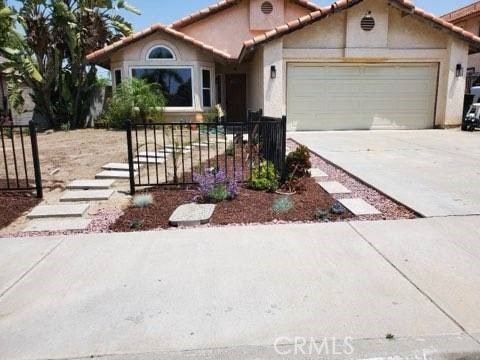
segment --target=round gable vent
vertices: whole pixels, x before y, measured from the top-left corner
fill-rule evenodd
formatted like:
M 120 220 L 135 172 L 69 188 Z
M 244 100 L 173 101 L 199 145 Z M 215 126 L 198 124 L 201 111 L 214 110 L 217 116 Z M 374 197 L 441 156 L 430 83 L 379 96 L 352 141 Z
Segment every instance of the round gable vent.
M 367 12 L 369 13 L 363 17 L 361 21 L 361 28 L 365 31 L 370 31 L 374 29 L 375 25 L 375 21 L 371 14 L 371 12 Z
M 270 1 L 266 1 L 261 4 L 261 9 L 262 13 L 267 15 L 272 13 L 273 11 L 273 5 Z

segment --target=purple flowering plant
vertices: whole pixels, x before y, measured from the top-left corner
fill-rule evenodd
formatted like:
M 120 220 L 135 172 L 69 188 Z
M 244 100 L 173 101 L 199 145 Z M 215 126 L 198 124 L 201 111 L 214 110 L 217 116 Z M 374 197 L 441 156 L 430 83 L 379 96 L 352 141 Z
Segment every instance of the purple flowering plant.
M 228 178 L 223 170 L 218 170 L 214 168 L 204 170 L 203 174 L 194 173 L 193 177 L 195 182 L 198 183 L 198 188 L 200 195 L 198 200 L 202 202 L 213 202 L 217 203 L 226 200 L 232 200 L 238 195 L 238 183 L 239 175 L 235 174 L 232 178 Z

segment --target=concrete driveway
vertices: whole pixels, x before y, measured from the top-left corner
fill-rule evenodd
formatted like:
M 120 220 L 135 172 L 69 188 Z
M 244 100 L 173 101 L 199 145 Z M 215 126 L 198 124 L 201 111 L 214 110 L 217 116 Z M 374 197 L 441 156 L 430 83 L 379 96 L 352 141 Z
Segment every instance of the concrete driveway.
M 291 138 L 307 146 L 315 152 L 371 185 L 426 217 L 480 214 L 480 133 L 467 133 L 456 130 L 424 130 L 420 131 L 366 131 L 344 132 L 303 132 L 288 134 Z
M 125 234 L 104 234 L 22 239 L 0 239 L 0 359 L 58 359 L 96 356 L 107 359 L 225 359 L 234 360 L 257 359 L 353 359 L 383 358 L 414 359 L 478 359 L 480 351 L 480 230 L 477 225 L 480 217 L 450 217 L 389 222 L 379 222 L 216 228 Z M 310 344 L 299 350 L 292 345 L 304 342 Z M 385 340 L 386 333 L 395 334 L 395 340 Z M 424 356 L 438 353 L 444 356 Z

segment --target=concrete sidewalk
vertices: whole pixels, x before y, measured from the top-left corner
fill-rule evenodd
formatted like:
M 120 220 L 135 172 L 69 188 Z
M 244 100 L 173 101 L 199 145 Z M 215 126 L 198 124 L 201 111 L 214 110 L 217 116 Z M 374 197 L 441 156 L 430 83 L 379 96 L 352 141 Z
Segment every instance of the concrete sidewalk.
M 115 359 L 219 359 L 374 358 L 397 355 L 406 358 L 436 354 L 461 354 L 473 359 L 480 357 L 480 225 L 480 217 L 453 217 L 390 222 L 375 222 L 221 228 L 126 234 L 105 234 L 48 238 L 0 239 L 0 358 L 11 359 L 64 358 L 98 356 Z M 300 338 L 308 342 L 336 341 L 336 352 L 350 336 L 354 354 L 334 354 L 331 345 L 318 354 L 294 356 L 294 344 Z M 395 341 L 384 340 L 387 333 L 395 334 Z

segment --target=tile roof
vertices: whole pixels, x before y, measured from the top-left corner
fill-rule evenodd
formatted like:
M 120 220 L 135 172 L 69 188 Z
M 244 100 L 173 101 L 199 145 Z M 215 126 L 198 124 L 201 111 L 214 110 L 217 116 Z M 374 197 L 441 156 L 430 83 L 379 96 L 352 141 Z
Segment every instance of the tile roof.
M 457 23 L 471 17 L 475 16 L 480 15 L 480 1 L 474 3 L 451 12 L 440 17 L 444 20 L 453 23 Z
M 140 32 L 136 33 L 92 53 L 87 56 L 87 60 L 101 63 L 106 56 L 112 52 L 144 38 L 156 32 L 166 33 L 195 46 L 207 51 L 211 52 L 216 56 L 228 61 L 237 61 L 242 62 L 245 57 L 257 46 L 295 31 L 321 20 L 333 14 L 351 7 L 365 0 L 339 0 L 329 6 L 323 7 L 319 7 L 305 0 L 292 0 L 304 6 L 315 6 L 315 10 L 308 14 L 284 24 L 244 42 L 243 48 L 238 58 L 183 33 L 173 28 L 174 24 L 170 25 L 156 24 Z M 469 43 L 476 51 L 480 51 L 480 37 L 477 36 L 443 19 L 414 6 L 410 0 L 388 0 L 390 4 L 422 20 L 442 28 L 461 39 Z M 237 3 L 242 0 L 225 0 L 205 10 L 200 11 L 199 13 L 219 12 L 219 8 L 224 9 Z M 194 20 L 188 21 L 198 21 L 198 17 Z M 192 15 L 186 18 L 194 18 Z M 182 19 L 183 23 L 187 23 Z
M 162 24 L 155 24 L 140 32 L 138 32 L 122 39 L 110 45 L 91 53 L 87 56 L 87 60 L 92 61 L 101 61 L 102 58 L 114 51 L 122 48 L 130 44 L 140 40 L 156 32 L 166 33 L 186 42 L 202 49 L 214 53 L 212 54 L 226 60 L 234 60 L 236 59 L 226 52 L 217 49 L 205 43 L 183 33 Z
M 240 61 L 258 45 L 262 44 L 290 33 L 321 20 L 330 15 L 353 6 L 364 0 L 339 0 L 330 6 L 324 7 L 283 25 L 277 27 L 273 29 L 244 42 L 244 46 L 240 55 Z M 450 32 L 471 44 L 471 45 L 480 50 L 480 37 L 477 36 L 436 16 L 421 9 L 414 6 L 412 2 L 408 0 L 388 0 L 392 5 L 396 5 L 405 11 L 437 26 L 440 26 Z
M 169 26 L 175 29 L 179 29 L 186 26 L 196 22 L 204 19 L 216 13 L 234 6 L 240 3 L 243 0 L 224 0 L 219 2 L 201 10 L 191 14 L 176 21 L 170 24 Z M 302 6 L 311 11 L 319 10 L 319 6 L 307 0 L 291 0 L 292 2 L 298 4 L 296 5 Z

